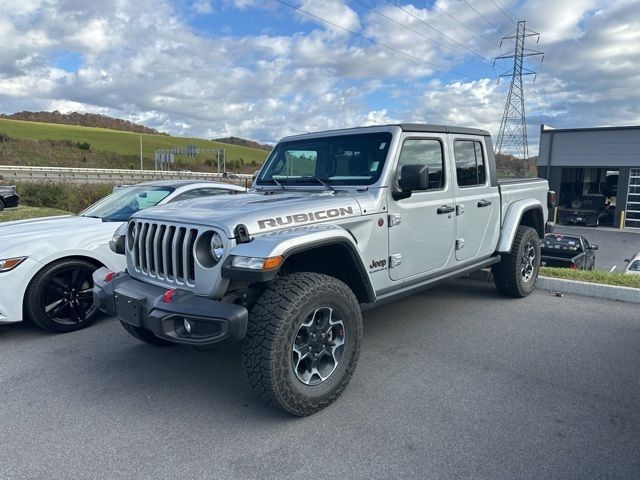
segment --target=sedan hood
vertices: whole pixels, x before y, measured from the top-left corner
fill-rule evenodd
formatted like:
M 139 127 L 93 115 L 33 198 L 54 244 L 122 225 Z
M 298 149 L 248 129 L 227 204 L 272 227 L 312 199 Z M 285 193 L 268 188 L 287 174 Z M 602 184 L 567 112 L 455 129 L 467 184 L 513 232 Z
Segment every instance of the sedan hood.
M 37 256 L 36 248 L 29 245 L 41 245 L 44 240 L 49 243 L 54 242 L 67 246 L 81 236 L 83 237 L 103 236 L 109 232 L 113 232 L 122 222 L 104 222 L 100 219 L 80 216 L 59 216 L 55 217 L 47 217 L 0 223 L 0 252 L 7 252 L 11 250 L 21 251 L 20 255 L 32 255 Z

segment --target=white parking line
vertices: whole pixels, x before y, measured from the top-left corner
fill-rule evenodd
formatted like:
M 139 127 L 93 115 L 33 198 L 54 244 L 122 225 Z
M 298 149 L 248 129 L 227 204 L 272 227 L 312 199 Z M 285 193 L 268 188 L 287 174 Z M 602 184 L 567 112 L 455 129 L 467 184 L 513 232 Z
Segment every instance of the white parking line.
M 612 272 L 618 267 L 614 265 L 610 270 L 610 272 Z

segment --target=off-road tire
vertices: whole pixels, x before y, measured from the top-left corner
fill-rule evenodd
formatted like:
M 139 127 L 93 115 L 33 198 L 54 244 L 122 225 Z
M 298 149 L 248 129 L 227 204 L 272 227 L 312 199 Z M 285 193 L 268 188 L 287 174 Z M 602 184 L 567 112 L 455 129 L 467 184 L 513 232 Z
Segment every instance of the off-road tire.
M 511 252 L 507 254 L 501 254 L 501 261 L 492 267 L 492 271 L 495 285 L 499 292 L 505 295 L 512 297 L 520 298 L 528 296 L 533 290 L 538 276 L 541 256 L 540 251 L 540 240 L 535 229 L 525 226 L 519 226 L 512 247 Z M 530 243 L 535 251 L 535 258 L 533 262 L 533 272 L 531 278 L 526 282 L 523 276 L 522 271 L 525 249 Z
M 121 324 L 126 331 L 132 336 L 138 340 L 147 344 L 159 347 L 166 347 L 175 345 L 175 343 L 159 338 L 149 331 L 143 328 L 138 327 L 134 326 L 122 321 L 120 321 Z
M 87 317 L 80 322 L 72 324 L 64 324 L 58 323 L 48 317 L 43 308 L 44 297 L 46 289 L 50 280 L 60 272 L 65 270 L 82 269 L 89 271 L 95 271 L 98 267 L 94 264 L 86 260 L 74 258 L 68 258 L 59 260 L 48 265 L 43 268 L 33 277 L 26 290 L 24 298 L 24 312 L 27 319 L 37 326 L 50 332 L 57 333 L 66 333 L 76 331 L 87 327 L 93 323 L 99 313 L 98 308 L 94 305 L 87 313 Z
M 325 408 L 337 399 L 349 383 L 357 364 L 362 338 L 362 315 L 357 299 L 349 287 L 341 281 L 333 277 L 315 273 L 296 273 L 276 279 L 268 285 L 250 311 L 247 334 L 242 343 L 241 354 L 242 364 L 249 383 L 258 396 L 270 404 L 290 414 L 297 416 L 307 416 Z M 309 385 L 302 382 L 294 371 L 292 349 L 301 324 L 314 312 L 331 307 L 343 320 L 345 340 L 342 356 L 335 369 L 326 379 L 317 385 Z

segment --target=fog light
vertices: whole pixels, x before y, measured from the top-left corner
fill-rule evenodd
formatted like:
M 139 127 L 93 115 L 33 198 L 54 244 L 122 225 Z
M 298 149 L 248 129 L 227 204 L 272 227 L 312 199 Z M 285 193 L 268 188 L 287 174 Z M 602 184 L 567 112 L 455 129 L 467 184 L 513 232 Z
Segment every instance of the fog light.
M 191 334 L 192 330 L 193 327 L 191 322 L 187 319 L 185 318 L 183 321 L 183 325 L 185 330 L 187 334 Z

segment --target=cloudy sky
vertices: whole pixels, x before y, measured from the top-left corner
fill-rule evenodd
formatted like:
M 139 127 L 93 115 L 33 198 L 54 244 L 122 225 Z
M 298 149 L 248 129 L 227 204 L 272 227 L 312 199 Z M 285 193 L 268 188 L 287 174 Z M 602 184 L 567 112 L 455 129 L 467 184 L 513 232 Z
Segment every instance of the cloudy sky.
M 209 138 L 232 134 L 270 143 L 287 134 L 331 128 L 402 121 L 457 124 L 498 131 L 509 81 L 496 82 L 498 75 L 511 68 L 509 59 L 492 66 L 494 56 L 511 53 L 514 43 L 499 41 L 515 29 L 514 19 L 526 19 L 527 27 L 541 33 L 539 44 L 530 36 L 526 48 L 545 51 L 544 62 L 533 56 L 527 64 L 539 74 L 524 81 L 531 149 L 536 154 L 540 122 L 559 127 L 640 124 L 640 0 L 285 0 L 59 0 L 0 0 L 0 112 L 7 113 L 23 110 L 91 111 L 121 117 L 171 133 Z

